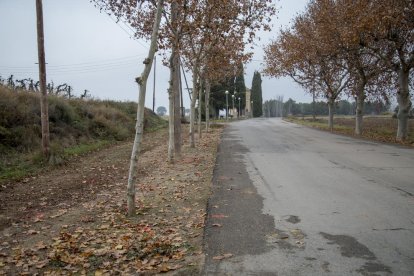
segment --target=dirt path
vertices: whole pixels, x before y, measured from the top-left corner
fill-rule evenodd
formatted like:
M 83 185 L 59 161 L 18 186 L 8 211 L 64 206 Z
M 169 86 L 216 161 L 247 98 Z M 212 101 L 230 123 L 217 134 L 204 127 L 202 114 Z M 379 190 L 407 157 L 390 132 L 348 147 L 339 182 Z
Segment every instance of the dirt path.
M 49 171 L 17 183 L 8 183 L 0 188 L 0 274 L 11 275 L 16 273 L 31 274 L 48 274 L 95 273 L 95 275 L 109 274 L 133 274 L 139 272 L 163 272 L 174 271 L 185 274 L 198 271 L 203 258 L 201 247 L 206 205 L 210 192 L 211 180 L 217 145 L 221 131 L 214 128 L 211 133 L 204 135 L 196 149 L 187 147 L 188 141 L 184 141 L 182 158 L 173 165 L 166 163 L 167 143 L 167 134 L 165 130 L 146 135 L 139 164 L 138 215 L 134 220 L 125 218 L 126 209 L 125 190 L 131 146 L 131 142 L 120 144 L 72 161 L 66 166 Z

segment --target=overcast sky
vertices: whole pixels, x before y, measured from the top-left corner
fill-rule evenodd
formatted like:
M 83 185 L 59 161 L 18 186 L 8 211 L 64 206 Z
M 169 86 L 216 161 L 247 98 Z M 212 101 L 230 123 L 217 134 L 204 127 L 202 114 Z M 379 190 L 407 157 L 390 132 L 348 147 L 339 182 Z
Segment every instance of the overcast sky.
M 141 72 L 143 67 L 142 62 L 148 51 L 148 42 L 132 39 L 132 30 L 121 23 L 115 23 L 114 19 L 106 14 L 102 13 L 87 0 L 43 0 L 44 16 L 45 46 L 47 66 L 47 81 L 53 80 L 55 84 L 68 83 L 73 87 L 76 95 L 81 94 L 85 89 L 89 90 L 92 96 L 100 99 L 129 100 L 137 101 L 138 89 L 134 80 Z M 38 79 L 37 54 L 35 0 L 0 0 L 0 76 L 7 78 L 11 73 L 18 79 L 29 78 Z M 278 2 L 279 14 L 273 19 L 274 29 L 271 33 L 261 33 L 257 35 L 262 39 L 257 41 L 253 61 L 245 66 L 245 81 L 247 87 L 251 87 L 253 72 L 262 69 L 263 53 L 262 46 L 268 44 L 272 38 L 275 38 L 280 27 L 288 25 L 297 13 L 304 10 L 307 0 L 282 0 Z M 272 99 L 279 95 L 283 95 L 286 101 L 289 97 L 299 102 L 310 102 L 311 98 L 299 86 L 289 79 L 273 79 L 262 76 L 263 81 L 262 86 L 264 100 Z M 168 69 L 160 64 L 160 57 L 157 61 L 156 88 L 156 107 L 161 106 L 168 107 L 167 87 L 168 83 Z M 152 108 L 153 70 L 149 78 L 146 106 Z M 184 95 L 184 104 L 188 109 L 189 105 L 188 94 Z M 187 74 L 188 80 L 191 81 L 191 75 Z

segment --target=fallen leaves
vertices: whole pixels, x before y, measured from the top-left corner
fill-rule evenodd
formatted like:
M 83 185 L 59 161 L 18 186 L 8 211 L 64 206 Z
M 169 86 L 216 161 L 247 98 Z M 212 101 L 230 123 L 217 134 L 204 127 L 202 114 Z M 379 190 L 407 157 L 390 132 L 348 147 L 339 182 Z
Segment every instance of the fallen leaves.
M 51 219 L 59 217 L 67 213 L 67 210 L 65 209 L 60 209 L 62 210 L 57 210 L 59 211 L 55 214 L 48 217 L 51 218 L 53 218 Z
M 166 152 L 166 146 L 161 140 L 153 151 L 145 152 L 140 161 L 146 164 L 140 172 L 139 194 L 137 200 L 137 217 L 130 219 L 125 217 L 125 168 L 120 168 L 131 152 L 128 148 L 122 160 L 113 165 L 104 165 L 97 162 L 81 172 L 72 172 L 70 167 L 64 174 L 75 179 L 75 174 L 80 176 L 76 180 L 85 195 L 77 191 L 77 197 L 71 197 L 71 202 L 52 202 L 44 195 L 38 198 L 41 210 L 34 209 L 35 213 L 30 220 L 33 225 L 20 223 L 15 225 L 16 230 L 20 228 L 24 239 L 34 241 L 29 245 L 22 245 L 20 240 L 13 242 L 14 236 L 7 237 L 8 242 L 0 247 L 0 276 L 4 270 L 6 275 L 32 274 L 55 275 L 67 274 L 86 275 L 108 275 L 117 274 L 124 275 L 165 273 L 191 266 L 198 265 L 202 257 L 202 236 L 206 215 L 205 207 L 209 193 L 211 174 L 215 163 L 214 158 L 219 132 L 206 135 L 206 148 L 191 149 L 183 154 L 187 161 L 170 165 L 164 163 Z M 91 184 L 96 190 L 96 199 L 88 200 Z M 229 254 L 224 254 L 222 258 L 231 258 Z M 219 213 L 217 218 L 228 217 Z M 46 209 L 58 205 L 57 209 Z M 222 227 L 219 223 L 213 227 Z
M 38 231 L 31 229 L 27 231 L 27 234 L 30 235 L 35 235 L 39 233 Z
M 230 253 L 227 253 L 222 255 L 216 256 L 215 256 L 211 259 L 216 260 L 221 260 L 230 258 L 234 255 Z

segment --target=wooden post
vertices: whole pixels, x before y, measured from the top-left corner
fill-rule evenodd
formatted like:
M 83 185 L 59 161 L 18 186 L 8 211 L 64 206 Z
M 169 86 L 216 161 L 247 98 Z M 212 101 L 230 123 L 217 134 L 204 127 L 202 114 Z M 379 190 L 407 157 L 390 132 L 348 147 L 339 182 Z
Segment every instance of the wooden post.
M 45 60 L 44 39 L 43 17 L 42 0 L 36 0 L 37 29 L 38 58 L 39 70 L 39 78 L 41 97 L 40 96 L 41 114 L 41 121 L 42 143 L 42 149 L 44 156 L 48 159 L 50 156 L 50 144 L 49 129 L 48 106 L 48 101 L 46 87 L 46 64 Z

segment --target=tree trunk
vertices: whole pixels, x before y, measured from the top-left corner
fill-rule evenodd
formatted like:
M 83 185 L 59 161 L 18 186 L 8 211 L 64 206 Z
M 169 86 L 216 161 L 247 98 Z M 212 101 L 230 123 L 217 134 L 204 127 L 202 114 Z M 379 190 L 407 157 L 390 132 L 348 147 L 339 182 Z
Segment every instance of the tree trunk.
M 331 132 L 333 132 L 333 128 L 334 122 L 333 124 L 334 114 L 334 104 L 335 100 L 333 99 L 328 99 L 329 116 L 328 121 L 328 126 Z
M 38 58 L 39 70 L 39 78 L 41 97 L 40 96 L 41 116 L 41 123 L 42 145 L 42 150 L 44 155 L 47 160 L 50 156 L 50 140 L 49 127 L 48 104 L 48 99 L 46 87 L 46 64 L 45 60 L 44 39 L 43 17 L 42 0 L 36 0 L 37 27 Z
M 174 100 L 174 145 L 176 158 L 179 158 L 181 154 L 181 103 L 180 96 L 179 81 L 180 71 L 179 55 L 176 53 L 174 57 L 174 76 L 173 80 Z
M 316 114 L 315 99 L 315 91 L 313 91 L 312 94 L 313 98 L 312 96 L 312 113 L 313 121 L 316 121 Z
M 170 69 L 170 73 L 169 90 L 168 89 L 169 97 L 169 134 L 168 157 L 168 162 L 173 163 L 175 155 L 176 137 L 177 133 L 176 132 L 177 127 L 176 123 L 177 111 L 176 113 L 177 102 L 179 106 L 179 100 L 177 101 L 178 86 L 177 71 L 176 65 L 178 58 L 178 30 L 175 30 L 175 36 L 172 41 L 171 50 L 171 54 L 169 62 Z M 171 22 L 174 26 L 177 20 L 178 14 L 178 3 L 173 1 L 171 4 Z
M 190 109 L 190 147 L 193 148 L 195 147 L 195 139 L 194 135 L 195 129 L 195 117 L 196 113 L 195 109 L 195 105 L 198 95 L 198 65 L 197 62 L 194 66 L 193 71 L 193 77 L 192 83 L 193 81 L 193 87 L 192 91 L 193 91 L 191 100 Z
M 206 133 L 210 132 L 209 131 L 209 127 L 210 119 L 209 121 L 210 115 L 210 107 L 209 103 L 210 97 L 210 91 L 211 87 L 209 79 L 207 78 L 205 82 L 205 111 L 206 129 Z
M 175 158 L 179 158 L 181 151 L 181 109 L 179 85 L 180 75 L 179 43 L 179 38 L 180 36 L 177 29 L 175 36 L 173 40 L 172 49 L 172 69 L 169 73 L 173 74 L 172 79 L 172 86 L 174 98 L 174 146 Z M 171 20 L 172 24 L 176 24 L 178 17 L 179 10 L 177 2 L 173 2 L 171 5 Z
M 399 70 L 398 74 L 399 88 L 398 86 L 397 98 L 399 110 L 397 115 L 398 121 L 397 138 L 396 136 L 397 141 L 404 141 L 407 139 L 409 130 L 408 131 L 409 116 L 409 112 L 411 108 L 411 102 L 409 92 L 409 70 L 403 67 Z
M 132 150 L 130 164 L 128 180 L 127 193 L 127 198 L 128 216 L 132 216 L 135 215 L 135 196 L 136 192 L 135 190 L 136 174 L 141 143 L 143 134 L 144 122 L 145 99 L 146 93 L 146 86 L 148 77 L 151 70 L 152 64 L 154 57 L 156 49 L 158 36 L 158 32 L 163 8 L 163 0 L 158 0 L 157 4 L 157 8 L 156 19 L 154 22 L 153 29 L 151 37 L 151 41 L 150 48 L 148 53 L 148 57 L 144 61 L 145 66 L 141 77 L 137 78 L 136 80 L 139 85 L 139 95 L 137 111 L 137 115 L 134 144 Z
M 361 83 L 357 88 L 358 89 L 357 93 L 356 102 L 356 108 L 355 127 L 355 134 L 359 136 L 362 135 L 363 129 L 363 119 L 364 109 L 365 95 L 364 90 L 366 85 Z
M 169 133 L 168 154 L 168 162 L 170 163 L 174 163 L 175 145 L 175 101 L 174 84 L 173 86 L 174 78 L 174 49 L 170 57 L 170 77 L 168 93 L 169 95 Z
M 202 137 L 201 121 L 202 117 L 202 92 L 204 84 L 202 82 L 199 87 L 199 92 L 198 97 L 199 95 L 198 110 L 198 136 L 200 140 Z

